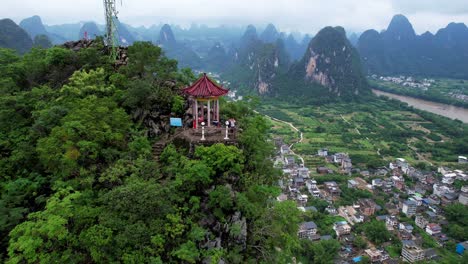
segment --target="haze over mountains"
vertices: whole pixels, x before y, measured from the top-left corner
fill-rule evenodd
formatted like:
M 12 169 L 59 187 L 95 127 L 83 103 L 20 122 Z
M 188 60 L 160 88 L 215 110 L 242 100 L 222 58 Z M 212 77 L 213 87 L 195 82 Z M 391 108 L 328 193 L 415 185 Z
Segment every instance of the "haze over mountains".
M 281 32 L 272 24 L 268 24 L 265 29 L 257 30 L 256 26 L 250 25 L 246 28 L 222 26 L 212 28 L 195 24 L 187 29 L 172 25 L 154 25 L 150 27 L 133 27 L 116 20 L 120 45 L 130 45 L 136 41 L 149 41 L 162 47 L 168 57 L 178 60 L 180 67 L 189 67 L 196 70 L 217 72 L 242 89 L 249 86 L 249 92 L 264 95 L 281 95 L 293 84 L 300 93 L 313 91 L 324 96 L 356 96 L 368 88 L 364 75 L 390 75 L 435 76 L 457 78 L 468 78 L 468 30 L 464 23 L 452 23 L 435 34 L 428 32 L 417 36 L 408 19 L 402 15 L 396 15 L 391 21 L 387 29 L 381 32 L 374 30 L 367 30 L 360 37 L 355 33 L 346 34 L 343 28 L 328 27 L 320 31 L 315 38 L 305 35 Z M 56 45 L 67 41 L 81 39 L 87 34 L 89 39 L 103 34 L 104 26 L 91 22 L 50 26 L 43 25 L 41 18 L 36 16 L 22 20 L 18 27 L 12 20 L 1 20 L 0 25 L 0 47 L 15 48 L 20 54 L 28 51 L 34 44 L 33 39 L 40 35 L 37 46 L 47 46 L 49 41 Z
M 468 78 L 468 29 L 466 25 L 462 23 L 451 23 L 445 28 L 441 29 L 434 35 L 428 31 L 421 35 L 417 35 L 408 19 L 402 15 L 397 15 L 392 20 L 386 30 L 380 33 L 375 30 L 369 30 L 363 33 L 360 38 L 357 45 L 359 51 L 361 55 L 364 66 L 368 74 L 391 75 L 396 75 L 398 74 L 407 75 L 441 76 L 455 78 Z

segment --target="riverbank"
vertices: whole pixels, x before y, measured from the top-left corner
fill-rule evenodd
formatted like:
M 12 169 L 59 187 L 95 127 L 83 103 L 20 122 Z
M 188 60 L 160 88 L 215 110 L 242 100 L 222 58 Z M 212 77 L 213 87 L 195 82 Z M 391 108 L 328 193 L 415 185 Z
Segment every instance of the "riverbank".
M 394 94 L 411 97 L 438 103 L 452 105 L 468 109 L 468 103 L 466 95 L 468 91 L 468 85 L 467 87 L 468 80 L 448 79 L 428 79 L 416 81 L 416 79 L 410 77 L 405 81 L 400 77 L 395 77 L 388 81 L 378 80 L 371 78 L 368 80 L 372 88 L 382 91 Z M 424 82 L 425 86 L 421 86 Z M 400 82 L 402 83 L 395 83 Z
M 422 110 L 426 111 L 443 116 L 453 119 L 458 119 L 465 123 L 468 123 L 468 109 L 440 103 L 429 101 L 407 96 L 399 95 L 395 94 L 374 89 L 371 89 L 373 93 L 378 96 L 384 96 L 404 102 L 413 107 Z

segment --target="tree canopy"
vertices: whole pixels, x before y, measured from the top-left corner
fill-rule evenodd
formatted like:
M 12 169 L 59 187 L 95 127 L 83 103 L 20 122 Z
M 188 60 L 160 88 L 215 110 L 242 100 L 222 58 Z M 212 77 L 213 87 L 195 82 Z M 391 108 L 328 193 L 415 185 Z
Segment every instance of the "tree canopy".
M 272 149 L 265 136 L 267 127 L 264 119 L 252 112 L 248 102 L 229 103 L 228 114 L 240 121 L 242 130 L 238 146 L 215 145 L 197 148 L 192 157 L 181 146 L 169 145 L 157 161 L 152 154 L 152 144 L 169 131 L 155 129 L 155 124 L 165 122 L 160 116 L 170 116 L 172 112 L 184 113 L 188 104 L 178 90 L 193 80 L 194 74 L 189 70 L 178 70 L 176 61 L 166 59 L 160 48 L 144 42 L 137 42 L 128 48 L 128 65 L 117 67 L 110 60 L 105 48 L 98 39 L 92 47 L 75 51 L 61 47 L 35 48 L 21 57 L 8 50 L 0 49 L 0 209 L 0 261 L 10 263 L 195 263 L 208 260 L 216 263 L 222 259 L 229 263 L 269 263 L 278 259 L 290 260 L 300 245 L 297 236 L 299 213 L 294 203 L 277 203 L 274 198 L 280 193 L 273 185 L 278 176 L 269 159 Z

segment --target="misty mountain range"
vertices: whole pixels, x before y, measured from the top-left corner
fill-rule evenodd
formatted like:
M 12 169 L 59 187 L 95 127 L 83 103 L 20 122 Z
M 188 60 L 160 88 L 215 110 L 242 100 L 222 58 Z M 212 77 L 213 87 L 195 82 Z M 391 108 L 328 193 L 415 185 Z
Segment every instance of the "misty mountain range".
M 454 78 L 468 78 L 468 29 L 466 25 L 462 23 L 451 23 L 445 28 L 438 30 L 435 35 L 429 32 L 417 36 L 412 26 L 407 18 L 401 15 L 397 15 L 392 20 L 386 30 L 380 33 L 375 30 L 369 30 L 363 33 L 359 39 L 357 46 L 363 62 L 364 67 L 368 74 L 391 75 L 405 75 L 440 76 Z
M 355 32 L 347 35 L 343 28 L 334 28 L 328 27 L 318 33 L 315 38 L 297 33 L 288 34 L 280 31 L 271 23 L 261 30 L 250 24 L 247 28 L 222 26 L 212 28 L 193 24 L 189 29 L 184 29 L 179 26 L 161 25 L 154 25 L 150 27 L 133 27 L 116 20 L 120 45 L 130 45 L 136 41 L 149 41 L 162 47 L 168 57 L 179 60 L 179 67 L 189 67 L 197 70 L 218 72 L 239 86 L 253 87 L 255 94 L 280 94 L 284 86 L 293 84 L 292 76 L 301 82 L 293 85 L 300 87 L 306 87 L 315 82 L 328 89 L 328 92 L 339 96 L 343 94 L 359 94 L 358 85 L 366 86 L 362 80 L 364 75 L 406 75 L 435 76 L 457 78 L 468 78 L 468 29 L 464 23 L 452 23 L 435 34 L 428 32 L 417 36 L 408 18 L 397 14 L 391 21 L 387 29 L 381 32 L 374 30 L 365 31 L 360 37 Z M 43 24 L 39 16 L 23 19 L 19 25 L 8 19 L 0 20 L 0 47 L 14 48 L 20 53 L 25 53 L 34 46 L 48 46 L 47 41 L 56 44 L 84 38 L 85 34 L 90 38 L 103 35 L 104 27 L 93 22 L 47 26 Z M 340 90 L 340 86 L 349 87 L 349 91 Z

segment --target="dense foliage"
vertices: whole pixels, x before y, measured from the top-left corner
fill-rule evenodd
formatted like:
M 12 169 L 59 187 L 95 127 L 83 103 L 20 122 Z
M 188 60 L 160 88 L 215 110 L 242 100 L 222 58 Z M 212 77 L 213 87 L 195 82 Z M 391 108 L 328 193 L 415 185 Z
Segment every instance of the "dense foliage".
M 388 241 L 392 238 L 392 234 L 390 233 L 386 227 L 384 222 L 375 220 L 372 220 L 372 221 L 361 224 L 358 226 L 356 226 L 356 232 L 363 232 L 368 239 L 374 243 L 378 245 Z
M 267 159 L 273 150 L 266 142 L 267 126 L 264 119 L 250 111 L 248 103 L 224 103 L 225 114 L 236 118 L 242 130 L 238 147 L 219 144 L 208 147 L 198 147 L 190 159 L 186 150 L 169 144 L 157 162 L 153 157 L 151 144 L 154 137 L 167 132 L 147 133 L 154 129 L 146 127 L 154 112 L 169 116 L 173 110 L 181 111 L 183 97 L 177 95 L 178 89 L 194 79 L 189 70 L 178 71 L 176 62 L 163 56 L 160 48 L 147 43 L 136 42 L 128 48 L 129 64 L 116 70 L 101 44 L 76 52 L 58 47 L 47 49 L 35 49 L 21 58 L 9 50 L 0 49 L 0 200 L 0 261 L 12 263 L 196 263 L 205 260 L 215 263 L 222 259 L 230 263 L 270 263 L 274 260 L 289 260 L 300 246 L 297 236 L 299 214 L 294 203 L 277 203 L 274 199 L 280 192 L 271 185 L 277 180 L 277 173 Z
M 444 209 L 446 217 L 450 224 L 447 227 L 447 233 L 452 237 L 460 241 L 464 241 L 468 240 L 468 213 L 467 206 L 460 204 L 453 204 L 445 207 Z

